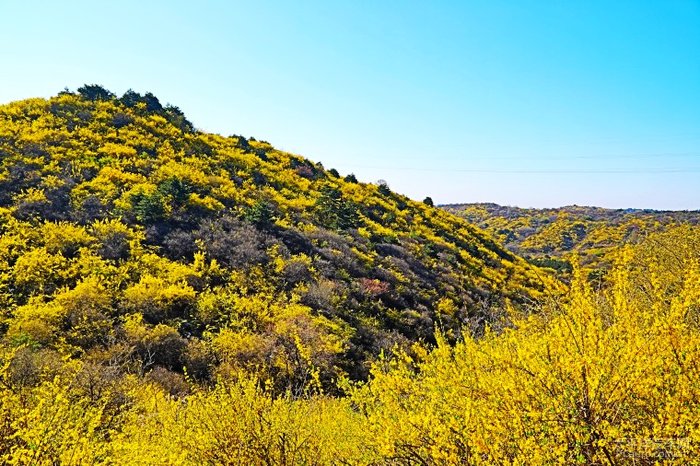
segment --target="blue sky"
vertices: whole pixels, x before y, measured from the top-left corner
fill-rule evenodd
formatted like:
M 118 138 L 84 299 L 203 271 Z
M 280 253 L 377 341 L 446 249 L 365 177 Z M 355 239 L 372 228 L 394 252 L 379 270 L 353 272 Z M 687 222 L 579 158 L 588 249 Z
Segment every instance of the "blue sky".
M 670 209 L 700 209 L 700 0 L 590 1 L 302 1 L 137 1 L 116 2 L 1 0 L 0 5 L 0 102 L 54 95 L 65 87 L 75 89 L 84 83 L 99 83 L 119 94 L 129 89 L 156 94 L 161 100 L 179 106 L 200 130 L 253 136 L 368 182 L 385 179 L 392 189 L 419 200 L 428 195 L 440 203 L 489 201 L 510 205 L 542 207 L 569 204 Z

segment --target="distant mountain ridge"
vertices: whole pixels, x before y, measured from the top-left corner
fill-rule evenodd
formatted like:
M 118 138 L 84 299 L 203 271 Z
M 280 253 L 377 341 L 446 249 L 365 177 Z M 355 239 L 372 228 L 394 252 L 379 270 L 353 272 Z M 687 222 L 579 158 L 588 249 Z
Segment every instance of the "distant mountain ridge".
M 637 242 L 640 238 L 653 232 L 663 231 L 674 225 L 686 224 L 696 226 L 700 224 L 700 210 L 690 211 L 671 211 L 647 209 L 613 209 L 573 205 L 559 208 L 526 208 L 503 206 L 493 203 L 444 204 L 440 207 L 471 222 L 489 232 L 511 251 L 527 258 L 531 262 L 538 265 L 553 268 L 565 273 L 571 270 L 571 261 L 573 257 L 591 270 L 609 267 L 612 253 L 623 244 Z
M 640 208 L 607 208 L 595 206 L 589 206 L 569 205 L 560 207 L 546 208 L 526 208 L 514 206 L 506 206 L 495 203 L 450 203 L 437 206 L 450 211 L 473 207 L 483 208 L 492 214 L 505 217 L 512 216 L 520 216 L 531 215 L 539 213 L 559 213 L 564 212 L 576 215 L 588 217 L 592 219 L 614 219 L 626 214 L 639 215 L 654 215 L 663 218 L 674 218 L 678 220 L 698 221 L 700 214 L 700 209 L 696 210 L 671 210 Z

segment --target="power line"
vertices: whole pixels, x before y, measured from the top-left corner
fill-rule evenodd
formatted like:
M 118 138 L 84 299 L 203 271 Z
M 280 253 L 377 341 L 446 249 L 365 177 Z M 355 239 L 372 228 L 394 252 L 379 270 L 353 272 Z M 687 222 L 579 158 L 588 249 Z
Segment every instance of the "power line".
M 619 159 L 642 159 L 665 158 L 693 158 L 700 157 L 700 152 L 695 151 L 689 152 L 669 152 L 653 153 L 631 154 L 604 154 L 582 155 L 550 156 L 511 155 L 497 156 L 485 156 L 469 157 L 469 160 L 479 161 L 508 160 L 548 161 L 580 159 L 591 160 L 602 160 L 600 161 Z
M 398 166 L 390 167 L 341 164 L 337 166 L 348 168 L 356 168 L 382 170 L 399 170 L 425 172 L 451 172 L 470 173 L 493 174 L 669 174 L 700 173 L 700 167 L 679 167 L 659 168 L 637 169 L 482 169 L 460 168 L 428 167 L 406 167 Z
M 509 168 L 473 168 L 439 167 L 379 166 L 354 164 L 339 164 L 339 167 L 381 170 L 399 170 L 425 172 L 454 172 L 492 174 L 651 174 L 696 173 L 700 172 L 700 167 L 696 166 L 673 167 L 603 168 L 551 168 L 547 169 Z M 700 157 L 700 152 L 664 152 L 660 153 L 632 154 L 608 154 L 550 157 L 512 156 L 470 157 L 464 162 L 505 161 L 503 160 L 530 162 L 545 162 L 567 160 L 593 160 L 604 161 L 618 159 L 671 158 L 693 158 Z
M 683 153 L 661 153 L 639 154 L 610 154 L 588 155 L 572 156 L 573 159 L 630 159 L 653 158 L 666 158 L 687 157 L 692 158 L 700 156 L 700 152 L 687 152 Z M 566 160 L 568 157 L 555 157 L 554 159 Z

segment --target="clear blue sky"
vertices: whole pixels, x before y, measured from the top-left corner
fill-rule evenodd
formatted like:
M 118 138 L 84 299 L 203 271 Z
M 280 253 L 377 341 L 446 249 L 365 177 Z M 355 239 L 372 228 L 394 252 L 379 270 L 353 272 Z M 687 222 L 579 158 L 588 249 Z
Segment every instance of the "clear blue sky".
M 179 106 L 200 130 L 252 136 L 370 182 L 385 178 L 392 189 L 419 200 L 428 194 L 439 203 L 488 201 L 519 206 L 558 206 L 567 204 L 700 210 L 700 0 L 530 1 L 235 1 L 0 1 L 0 103 L 35 96 L 52 96 L 65 87 L 75 89 L 84 83 L 99 83 L 119 94 L 129 89 L 156 94 L 161 100 Z

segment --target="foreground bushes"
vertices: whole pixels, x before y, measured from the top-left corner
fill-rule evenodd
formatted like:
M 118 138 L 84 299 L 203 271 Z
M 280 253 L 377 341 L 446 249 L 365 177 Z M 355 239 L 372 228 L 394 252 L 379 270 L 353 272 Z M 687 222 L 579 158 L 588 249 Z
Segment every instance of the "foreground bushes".
M 700 449 L 700 274 L 699 249 L 686 238 L 695 234 L 689 230 L 656 238 L 619 254 L 618 262 L 601 289 L 595 288 L 577 273 L 569 294 L 525 316 L 512 311 L 502 330 L 450 345 L 438 337 L 438 346 L 431 351 L 416 345 L 410 353 L 401 352 L 374 365 L 370 382 L 362 385 L 345 384 L 346 398 L 334 398 L 319 394 L 272 396 L 274 383 L 233 373 L 209 390 L 183 380 L 185 389 L 173 395 L 147 377 L 125 376 L 102 365 L 62 360 L 22 342 L 0 356 L 0 462 L 6 464 L 267 464 L 271 465 L 380 464 L 413 465 L 574 464 L 696 464 Z
M 124 428 L 113 446 L 113 454 L 117 464 L 172 464 L 217 465 L 221 464 L 320 465 L 351 461 L 365 463 L 370 457 L 365 455 L 368 434 L 363 429 L 361 416 L 351 409 L 350 401 L 319 397 L 302 401 L 285 397 L 274 399 L 264 394 L 254 382 L 246 380 L 234 384 L 218 387 L 210 392 L 198 392 L 180 401 L 169 399 L 160 391 L 151 389 L 139 394 L 139 404 L 130 412 Z
M 675 296 L 643 294 L 645 305 L 634 299 L 633 282 L 624 266 L 615 270 L 611 288 L 598 294 L 579 278 L 565 303 L 553 303 L 541 316 L 514 318 L 514 326 L 498 335 L 489 333 L 479 341 L 468 340 L 451 347 L 443 343 L 434 351 L 417 358 L 396 359 L 382 369 L 375 369 L 373 382 L 353 395 L 365 414 L 373 449 L 401 464 L 638 464 L 691 464 L 700 452 L 700 335 L 695 324 L 700 302 L 700 272 L 695 261 L 680 279 L 682 286 Z
M 349 399 L 332 399 L 319 396 L 306 400 L 294 400 L 290 397 L 271 398 L 256 382 L 246 379 L 222 385 L 208 391 L 199 391 L 182 398 L 173 398 L 156 386 L 142 383 L 130 378 L 112 383 L 94 396 L 88 393 L 84 376 L 78 371 L 43 383 L 31 389 L 4 390 L 0 402 L 0 461 L 4 464 L 113 464 L 117 465 L 168 464 L 283 464 L 323 465 L 343 462 L 370 463 L 367 434 L 362 424 L 362 417 L 352 409 Z

